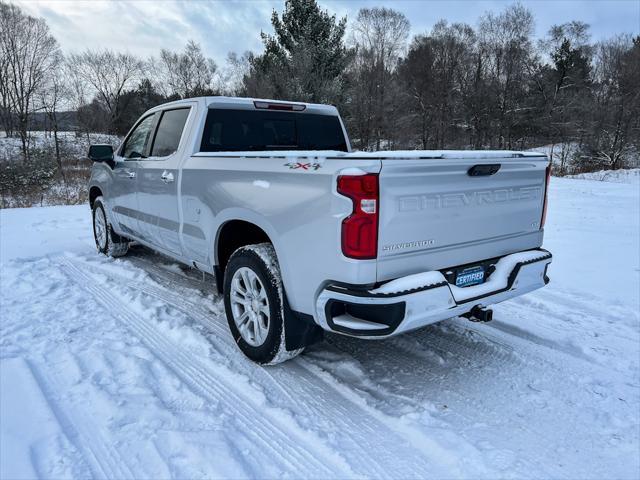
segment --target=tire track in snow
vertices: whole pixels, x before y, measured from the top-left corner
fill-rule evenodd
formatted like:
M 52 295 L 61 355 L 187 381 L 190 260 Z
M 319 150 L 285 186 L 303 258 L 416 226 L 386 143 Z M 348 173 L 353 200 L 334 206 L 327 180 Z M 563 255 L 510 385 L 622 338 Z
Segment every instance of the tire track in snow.
M 124 259 L 120 260 L 131 264 L 136 268 L 148 273 L 152 272 L 158 275 L 165 281 L 169 275 L 178 281 L 173 283 L 179 285 L 184 282 L 190 283 L 192 288 L 201 291 L 207 284 L 200 277 L 203 273 L 190 267 L 183 267 L 178 265 L 182 274 L 171 268 L 164 268 L 148 257 L 154 255 L 162 262 L 168 259 L 148 249 L 143 252 L 137 252 L 137 255 L 128 256 Z M 222 297 L 217 293 L 215 279 L 211 274 L 204 274 L 206 278 L 210 279 L 209 287 L 214 295 L 218 300 L 222 301 Z M 177 264 L 162 263 L 167 267 Z M 189 273 L 193 271 L 193 275 Z
M 170 342 L 147 321 L 140 317 L 121 302 L 114 299 L 95 285 L 94 281 L 66 258 L 60 258 L 59 263 L 62 270 L 68 277 L 86 291 L 112 315 L 122 322 L 139 338 L 162 363 L 197 394 L 206 399 L 218 403 L 233 414 L 235 422 L 239 423 L 242 428 L 242 433 L 261 446 L 264 461 L 278 462 L 283 467 L 283 471 L 293 471 L 302 476 L 315 477 L 351 477 L 355 476 L 345 461 L 336 454 L 324 452 L 322 448 L 310 449 L 308 439 L 286 425 L 271 412 L 245 394 L 238 392 L 236 387 L 216 377 L 199 359 L 189 352 Z
M 495 319 L 483 330 L 489 336 L 505 338 L 500 333 L 507 335 L 508 341 L 521 341 L 525 347 L 530 343 L 548 348 L 555 353 L 562 352 L 573 357 L 608 369 L 612 366 L 611 358 L 614 354 L 607 345 L 613 340 L 626 344 L 631 351 L 640 339 L 640 333 L 637 328 L 640 316 L 637 312 L 620 306 L 600 310 L 597 303 L 597 308 L 580 310 L 572 306 L 571 302 L 555 294 L 550 295 L 544 290 L 533 298 L 521 297 L 509 303 L 501 305 Z M 550 322 L 555 331 L 544 328 L 541 330 L 542 336 L 525 329 L 528 322 L 547 324 L 549 317 L 557 321 Z M 602 323 L 614 324 L 618 327 L 605 332 L 603 337 Z M 502 322 L 500 318 L 511 318 L 518 322 Z
M 478 344 L 472 357 L 466 356 L 470 361 L 477 361 L 477 352 L 482 352 L 485 359 L 497 359 L 512 362 L 516 360 L 513 347 L 497 339 L 491 338 L 491 334 L 483 335 L 483 330 L 469 324 L 467 329 L 479 335 L 474 341 Z M 493 322 L 481 325 L 482 327 L 500 330 L 529 342 L 558 351 L 563 352 L 575 358 L 592 362 L 592 359 L 579 350 L 568 345 L 563 345 L 552 340 L 548 340 L 531 333 L 523 331 L 521 336 L 516 326 L 512 328 L 508 325 L 497 320 Z M 136 259 L 132 263 L 145 264 L 143 268 L 147 273 L 153 272 L 161 276 L 172 276 L 180 282 L 189 282 L 194 289 L 201 290 L 203 285 L 201 281 L 186 273 L 181 274 L 170 269 L 160 267 L 150 261 L 146 257 L 138 256 L 128 260 Z M 399 348 L 412 355 L 424 356 L 425 352 L 411 346 L 409 342 L 405 341 L 406 336 L 399 336 L 389 340 Z M 461 351 L 455 340 L 447 341 L 441 337 L 446 343 L 446 347 L 441 349 L 441 345 L 431 344 L 431 348 L 445 354 L 453 353 L 452 344 L 457 354 L 462 355 L 469 350 Z M 174 286 L 177 282 L 171 282 Z M 158 277 L 153 279 L 158 281 Z M 451 333 L 446 335 L 450 337 Z
M 445 452 L 433 439 L 425 437 L 416 430 L 396 424 L 394 419 L 360 402 L 354 402 L 354 397 L 347 394 L 339 387 L 328 381 L 317 369 L 311 368 L 302 360 L 296 359 L 283 366 L 269 367 L 257 367 L 240 358 L 239 362 L 235 360 L 233 367 L 251 377 L 259 377 L 285 395 L 284 404 L 290 403 L 292 407 L 301 404 L 329 427 L 332 435 L 339 435 L 349 452 L 358 452 L 348 458 L 352 469 L 359 474 L 369 477 L 384 477 L 407 478 L 433 475 L 436 468 L 451 475 L 456 469 L 452 459 L 445 461 L 451 452 Z M 207 308 L 192 302 L 168 290 L 139 282 L 117 275 L 89 262 L 70 260 L 75 264 L 117 281 L 118 285 L 133 289 L 153 297 L 178 310 L 213 333 L 215 337 L 207 338 L 231 360 L 240 356 L 226 325 L 211 319 L 212 313 Z M 399 464 L 397 460 L 412 450 L 416 451 L 409 466 L 405 461 Z M 439 465 L 430 465 L 422 455 L 432 457 L 437 456 Z M 173 273 L 157 267 L 157 274 Z M 393 474 L 389 470 L 389 465 L 393 465 Z M 174 272 L 183 280 L 188 279 Z
M 401 378 L 393 382 L 403 385 L 407 370 L 413 377 L 427 378 L 425 392 L 415 392 L 416 397 L 423 398 L 443 407 L 440 419 L 448 423 L 457 431 L 465 431 L 479 422 L 493 427 L 499 434 L 491 440 L 492 447 L 483 456 L 490 455 L 497 445 L 504 450 L 517 450 L 520 476 L 532 471 L 543 471 L 545 476 L 564 479 L 570 471 L 575 476 L 590 476 L 596 471 L 584 466 L 583 458 L 559 455 L 558 448 L 570 444 L 573 433 L 589 416 L 575 409 L 576 405 L 590 405 L 603 399 L 608 395 L 591 391 L 591 386 L 587 383 L 592 376 L 594 369 L 601 370 L 600 366 L 555 350 L 541 349 L 539 345 L 517 337 L 494 336 L 478 326 L 454 324 L 453 328 L 448 326 L 432 326 L 408 336 L 399 336 L 387 342 L 409 353 L 413 349 L 446 351 L 452 353 L 443 364 L 419 352 L 404 358 L 398 352 L 377 344 L 367 353 L 360 346 L 345 339 L 337 338 L 331 343 L 346 356 L 357 358 L 363 375 L 370 379 L 380 375 L 376 366 L 382 364 L 394 375 L 399 372 Z M 626 410 L 631 415 L 634 407 L 619 403 L 617 408 Z M 597 446 L 599 434 L 593 431 L 591 442 Z M 576 412 L 569 415 L 559 415 L 558 412 Z M 625 439 L 632 441 L 627 428 Z M 609 394 L 616 403 L 615 394 Z M 527 445 L 526 451 L 522 451 L 522 445 Z M 603 368 L 600 375 L 607 375 Z
M 614 300 L 610 300 L 605 297 L 594 296 L 595 301 L 589 302 L 585 302 L 580 293 L 572 290 L 564 289 L 544 289 L 536 292 L 535 297 L 518 297 L 518 303 L 522 303 L 526 302 L 534 304 L 547 303 L 553 303 L 554 309 L 558 307 L 567 312 L 574 312 L 588 313 L 597 317 L 601 316 L 606 317 L 614 317 L 618 315 L 625 315 L 631 313 L 637 320 L 640 316 L 637 311 L 629 311 L 627 307 Z
M 579 377 L 588 375 L 594 363 L 567 349 L 554 348 L 552 344 L 541 346 L 531 338 L 505 337 L 487 326 L 470 324 L 460 325 L 458 320 L 454 320 L 453 328 L 439 326 L 413 335 L 418 340 L 416 348 L 407 348 L 408 336 L 395 338 L 390 343 L 411 354 L 414 359 L 403 359 L 401 355 L 388 355 L 388 351 L 383 352 L 379 360 L 391 369 L 400 363 L 415 365 L 415 370 L 435 384 L 447 386 L 457 374 L 446 370 L 450 368 L 487 368 L 496 373 L 496 378 L 488 378 L 485 372 L 479 370 L 478 375 L 496 386 L 503 382 L 512 389 L 515 376 L 521 378 L 515 383 L 532 407 L 537 409 L 539 401 L 562 409 L 564 405 L 572 405 L 576 397 L 585 402 L 594 401 L 588 385 L 584 385 Z M 502 422 L 504 417 L 493 413 L 496 407 L 481 394 L 466 396 L 458 394 L 467 390 L 465 386 L 458 384 L 447 394 L 451 408 L 447 410 L 445 418 L 460 428 L 478 423 L 478 412 L 486 412 L 496 422 Z M 549 440 L 543 423 L 515 411 L 510 420 L 513 429 L 518 432 L 517 438 L 529 437 L 539 450 L 560 462 L 553 441 Z M 429 350 L 434 349 L 445 353 L 450 357 L 446 367 L 435 375 L 424 365 L 425 359 L 420 348 Z M 558 398 L 546 399 L 550 375 L 560 386 L 569 380 L 576 393 L 569 388 L 556 392 Z M 566 469 L 548 462 L 544 462 L 546 472 L 551 476 L 561 477 L 565 475 Z M 334 377 L 329 383 L 338 385 L 344 384 L 344 394 L 359 393 L 357 388 Z M 537 471 L 542 460 L 521 458 L 520 462 L 531 465 L 521 471 Z M 175 272 L 168 271 L 173 277 L 199 284 L 198 280 Z M 574 424 L 580 421 L 579 415 L 567 417 L 563 422 Z M 554 304 L 550 313 L 559 318 L 567 311 L 566 307 L 556 313 Z M 532 375 L 532 371 L 540 371 L 542 365 L 547 373 L 541 378 Z M 570 379 L 565 378 L 569 371 L 574 376 Z M 155 268 L 164 275 L 165 269 Z M 416 356 L 422 364 L 414 363 Z M 537 392 L 541 384 L 544 391 Z M 145 258 L 141 263 L 150 264 Z M 551 357 L 545 350 L 550 349 Z M 574 367 L 567 370 L 568 364 Z M 554 416 L 547 416 L 548 421 Z
M 397 345 L 401 337 L 391 342 L 400 350 L 410 355 L 406 357 L 395 355 L 391 352 L 376 351 L 377 362 L 388 365 L 390 372 L 395 372 L 398 362 L 402 363 L 404 367 L 425 380 L 425 387 L 435 393 L 424 399 L 439 406 L 446 404 L 437 418 L 450 426 L 451 430 L 458 432 L 464 431 L 479 422 L 481 417 L 485 422 L 490 419 L 490 424 L 497 426 L 507 417 L 511 426 L 509 431 L 516 431 L 520 437 L 525 434 L 529 436 L 531 445 L 539 443 L 532 451 L 546 452 L 549 459 L 555 451 L 555 446 L 545 438 L 546 431 L 533 427 L 529 419 L 521 419 L 512 415 L 494 415 L 495 405 L 486 402 L 481 393 L 472 391 L 469 384 L 454 383 L 451 387 L 451 378 L 459 377 L 460 367 L 451 365 L 451 361 L 446 361 L 444 365 L 412 351 L 410 347 Z M 550 478 L 567 478 L 564 470 L 539 458 L 529 459 L 519 455 L 520 472 L 541 471 Z M 463 356 L 461 347 L 453 342 L 444 343 L 437 339 L 422 347 L 442 350 L 449 349 L 456 361 L 464 359 L 470 367 L 474 363 L 490 363 L 495 357 L 491 356 L 485 357 L 481 354 L 474 361 L 472 356 Z M 494 446 L 487 450 L 485 445 L 476 461 L 487 461 L 488 456 L 499 450 Z M 475 472 L 478 477 L 498 478 L 504 476 L 506 472 L 496 471 L 491 474 Z M 344 355 L 351 357 L 351 352 L 334 343 L 333 347 Z M 340 384 L 344 383 L 327 367 L 326 373 L 334 378 L 330 381 Z M 367 377 L 368 381 L 373 382 L 367 375 L 367 367 L 361 366 L 362 375 Z M 344 389 L 349 389 L 349 393 L 358 395 L 357 390 L 345 385 Z M 487 468 L 490 472 L 495 466 L 489 462 Z
M 30 360 L 25 360 L 36 382 L 53 413 L 71 443 L 82 456 L 94 479 L 131 479 L 140 478 L 133 474 L 124 458 L 118 452 L 104 437 L 100 431 L 83 411 L 76 406 L 74 409 L 63 407 L 61 401 L 63 389 L 60 384 L 56 374 L 49 368 L 36 364 Z

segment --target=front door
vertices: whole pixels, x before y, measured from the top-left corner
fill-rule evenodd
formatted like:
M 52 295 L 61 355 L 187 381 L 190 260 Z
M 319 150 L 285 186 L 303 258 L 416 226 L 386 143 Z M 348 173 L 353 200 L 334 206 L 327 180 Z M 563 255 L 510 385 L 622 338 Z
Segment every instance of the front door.
M 127 137 L 124 143 L 115 156 L 115 165 L 113 171 L 114 177 L 110 197 L 112 203 L 111 210 L 115 218 L 113 219 L 117 224 L 116 229 L 125 236 L 142 237 L 139 222 L 139 213 L 137 196 L 139 160 L 145 156 L 145 150 L 148 146 L 150 136 L 156 121 L 156 115 L 152 114 L 141 119 Z
M 176 255 L 183 255 L 180 239 L 180 216 L 178 198 L 179 172 L 182 147 L 180 143 L 189 114 L 190 107 L 165 110 L 161 112 L 157 112 L 158 118 L 157 128 L 153 136 L 149 150 L 149 156 L 138 162 L 138 201 L 140 212 L 139 220 L 141 229 L 146 238 L 155 245 Z

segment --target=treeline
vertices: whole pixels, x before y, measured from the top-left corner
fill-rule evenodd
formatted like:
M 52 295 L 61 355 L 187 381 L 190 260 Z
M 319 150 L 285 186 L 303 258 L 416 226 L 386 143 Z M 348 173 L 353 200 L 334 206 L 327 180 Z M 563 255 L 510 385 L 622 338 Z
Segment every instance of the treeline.
M 534 15 L 518 3 L 507 7 L 501 13 L 487 12 L 473 25 L 440 21 L 429 31 L 410 39 L 410 22 L 402 13 L 388 8 L 362 8 L 354 19 L 338 18 L 318 6 L 315 0 L 287 0 L 283 11 L 272 13 L 273 34 L 262 33 L 263 52 L 230 53 L 224 65 L 219 66 L 193 41 L 179 51 L 162 50 L 157 57 L 144 59 L 131 54 L 106 50 L 63 53 L 43 20 L 26 15 L 18 6 L 0 1 L 0 123 L 7 135 L 20 137 L 23 158 L 30 157 L 30 129 L 34 112 L 44 112 L 57 143 L 58 115 L 61 110 L 73 110 L 78 133 L 103 132 L 123 135 L 143 111 L 164 101 L 194 96 L 222 94 L 328 103 L 339 106 L 355 149 L 429 149 L 474 148 L 523 149 L 551 145 L 561 173 L 627 166 L 640 152 L 640 38 L 623 34 L 596 42 L 591 41 L 588 25 L 576 21 L 554 26 L 542 39 L 534 38 Z

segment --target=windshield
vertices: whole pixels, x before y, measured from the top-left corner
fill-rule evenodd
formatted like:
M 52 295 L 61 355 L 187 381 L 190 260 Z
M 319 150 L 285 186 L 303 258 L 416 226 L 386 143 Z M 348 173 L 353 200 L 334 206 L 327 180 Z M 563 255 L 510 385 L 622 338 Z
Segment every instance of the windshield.
M 338 116 L 313 114 L 297 112 L 263 111 L 220 109 L 211 109 L 208 113 L 201 144 L 201 152 L 236 151 L 288 150 L 328 150 L 347 151 L 347 144 Z

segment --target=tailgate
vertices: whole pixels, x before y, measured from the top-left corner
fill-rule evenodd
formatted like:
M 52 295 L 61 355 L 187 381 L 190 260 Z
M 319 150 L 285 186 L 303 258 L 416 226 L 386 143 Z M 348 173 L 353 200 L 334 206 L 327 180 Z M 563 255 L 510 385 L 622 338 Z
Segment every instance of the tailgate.
M 418 159 L 383 158 L 380 176 L 380 214 L 378 252 L 378 280 L 382 281 L 426 270 L 441 269 L 488 259 L 540 246 L 542 242 L 541 219 L 544 199 L 547 158 L 538 154 L 494 152 L 466 152 L 457 155 L 452 152 L 449 157 L 444 153 L 440 158 Z

